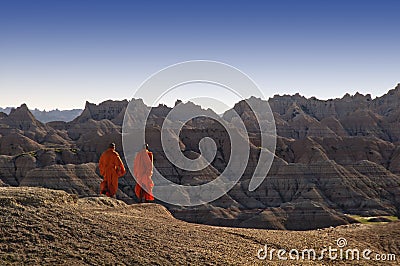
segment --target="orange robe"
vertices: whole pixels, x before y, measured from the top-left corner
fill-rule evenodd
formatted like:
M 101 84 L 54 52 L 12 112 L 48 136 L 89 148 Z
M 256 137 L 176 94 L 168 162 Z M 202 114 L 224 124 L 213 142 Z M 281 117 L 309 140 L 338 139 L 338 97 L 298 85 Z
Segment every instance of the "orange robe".
M 134 175 L 136 179 L 135 193 L 139 200 L 145 199 L 149 201 L 154 200 L 154 195 L 153 197 L 152 191 L 154 184 L 151 178 L 153 173 L 153 153 L 143 148 L 136 156 L 134 160 Z
M 118 178 L 124 175 L 126 172 L 125 168 L 119 155 L 113 148 L 109 148 L 102 154 L 100 158 L 99 165 L 100 173 L 104 178 L 100 185 L 100 194 L 105 194 L 110 197 L 114 196 L 118 189 Z

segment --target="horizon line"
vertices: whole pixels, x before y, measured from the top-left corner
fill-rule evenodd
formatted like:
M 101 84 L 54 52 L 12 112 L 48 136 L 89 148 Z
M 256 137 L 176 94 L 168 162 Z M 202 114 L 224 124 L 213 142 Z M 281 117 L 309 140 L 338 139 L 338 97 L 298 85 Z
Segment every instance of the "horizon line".
M 384 94 L 377 96 L 372 97 L 370 93 L 363 94 L 358 91 L 357 90 L 354 94 L 346 93 L 341 97 L 332 98 L 326 99 L 321 99 L 315 96 L 304 96 L 299 92 L 292 94 L 275 94 L 267 99 L 270 100 L 276 97 L 300 97 L 304 98 L 308 100 L 315 100 L 324 102 L 343 99 L 347 97 L 354 97 L 358 95 L 365 97 L 369 97 L 373 100 L 380 98 L 388 94 L 390 91 L 398 89 L 400 90 L 400 81 L 397 85 L 387 90 Z M 123 99 L 114 99 L 108 98 L 110 99 L 103 100 L 99 102 L 91 102 L 87 100 L 85 102 L 85 106 L 82 108 L 58 109 L 60 108 L 48 109 L 46 111 L 46 108 L 42 109 L 37 107 L 31 108 L 28 107 L 29 110 L 34 110 L 42 112 L 61 111 L 65 111 L 84 110 L 87 103 L 98 105 L 108 101 L 127 101 L 129 102 L 133 100 L 140 100 L 133 97 L 130 101 L 127 98 Z M 12 106 L 0 107 L 0 110 L 15 109 L 24 105 L 29 105 L 24 102 L 17 106 Z M 184 102 L 186 103 L 191 102 L 199 106 L 203 107 L 202 105 L 189 100 Z M 158 103 L 160 104 L 172 108 L 169 104 L 165 103 Z M 250 96 L 247 100 L 253 97 L 258 98 L 254 96 Z M 175 99 L 176 102 L 181 99 Z M 153 108 L 159 105 L 155 106 L 150 106 Z M 230 107 L 233 108 L 234 106 Z

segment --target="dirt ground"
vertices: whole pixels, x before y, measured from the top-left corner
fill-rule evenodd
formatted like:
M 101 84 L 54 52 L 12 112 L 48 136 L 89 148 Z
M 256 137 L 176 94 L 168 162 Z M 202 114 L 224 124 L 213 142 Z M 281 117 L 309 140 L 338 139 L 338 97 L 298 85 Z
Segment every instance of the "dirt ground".
M 36 188 L 9 188 L 0 188 L 1 227 L 0 232 L 0 265 L 345 265 L 398 265 L 400 261 L 400 222 L 373 225 L 367 224 L 356 224 L 311 231 L 288 231 L 230 228 L 193 224 L 177 220 L 161 205 L 147 203 L 128 205 L 120 201 L 103 197 L 81 198 L 59 191 Z M 348 249 L 359 250 L 360 260 L 353 259 Z M 301 253 L 306 249 L 315 249 L 317 258 L 307 253 Z M 332 257 L 337 259 L 330 259 L 328 252 L 330 248 L 332 253 Z M 361 257 L 364 251 L 370 260 Z M 377 261 L 377 258 L 393 260 Z M 287 253 L 292 250 L 291 257 Z M 266 246 L 267 254 L 263 251 Z

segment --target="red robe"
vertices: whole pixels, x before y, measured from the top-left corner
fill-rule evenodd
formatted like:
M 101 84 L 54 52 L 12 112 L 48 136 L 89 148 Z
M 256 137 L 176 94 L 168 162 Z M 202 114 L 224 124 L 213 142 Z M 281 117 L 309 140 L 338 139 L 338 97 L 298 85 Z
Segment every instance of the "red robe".
M 134 160 L 134 175 L 136 179 L 135 193 L 139 200 L 144 199 L 150 201 L 154 200 L 154 195 L 153 197 L 152 191 L 154 184 L 151 178 L 153 171 L 153 153 L 143 148 L 136 156 Z
M 99 165 L 100 173 L 104 178 L 100 185 L 100 194 L 105 194 L 110 197 L 114 196 L 118 189 L 118 178 L 124 175 L 126 172 L 125 168 L 119 155 L 113 148 L 109 148 L 102 154 L 99 161 Z

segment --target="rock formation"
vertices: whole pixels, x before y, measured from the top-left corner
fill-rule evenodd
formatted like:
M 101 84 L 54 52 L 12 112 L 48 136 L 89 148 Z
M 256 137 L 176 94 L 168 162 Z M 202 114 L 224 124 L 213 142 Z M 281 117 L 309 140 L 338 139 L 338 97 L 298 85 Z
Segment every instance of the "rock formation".
M 177 218 L 193 222 L 229 226 L 302 230 L 332 226 L 355 222 L 345 213 L 371 216 L 398 215 L 400 209 L 400 85 L 383 96 L 373 99 L 368 95 L 346 95 L 342 98 L 324 101 L 313 98 L 308 99 L 299 95 L 274 96 L 269 101 L 274 117 L 268 117 L 264 111 L 267 106 L 265 101 L 253 97 L 248 100 L 256 110 L 251 110 L 246 101 L 241 101 L 223 115 L 223 122 L 242 132 L 234 111 L 238 114 L 248 131 L 250 154 L 245 173 L 232 190 L 216 201 L 194 208 L 189 208 L 166 205 Z M 123 156 L 121 134 L 123 121 L 134 124 L 144 120 L 144 115 L 150 109 L 139 99 L 133 99 L 129 107 L 129 115 L 125 116 L 129 101 L 107 101 L 97 105 L 87 102 L 83 113 L 71 122 L 60 121 L 43 124 L 35 118 L 25 105 L 11 111 L 9 115 L 0 112 L 0 186 L 38 186 L 63 190 L 85 196 L 96 194 L 101 180 L 96 164 L 101 154 L 110 142 L 115 142 L 119 153 Z M 196 185 L 211 181 L 224 171 L 229 161 L 231 145 L 227 132 L 212 110 L 205 110 L 194 104 L 177 101 L 176 107 L 182 109 L 184 116 L 177 116 L 170 107 L 163 105 L 152 108 L 148 118 L 146 139 L 154 153 L 154 163 L 158 171 L 171 181 L 184 185 Z M 185 171 L 173 165 L 168 160 L 160 142 L 160 129 L 164 122 L 182 124 L 182 130 L 173 136 L 179 141 L 179 148 L 188 159 L 197 159 L 200 155 L 199 141 L 205 137 L 213 138 L 216 145 L 216 156 L 209 167 L 197 172 Z M 274 162 L 266 179 L 255 191 L 249 192 L 248 186 L 258 160 L 261 146 L 260 131 L 274 119 L 278 135 Z M 134 201 L 134 177 L 129 173 L 121 179 L 118 197 L 129 202 Z M 209 116 L 185 120 L 194 113 Z M 132 163 L 123 159 L 126 165 Z
M 30 112 L 34 115 L 36 119 L 43 123 L 45 123 L 53 121 L 60 121 L 69 122 L 71 121 L 81 114 L 82 110 L 81 109 L 65 110 L 59 110 L 57 109 L 49 111 L 42 111 L 37 109 L 30 110 Z M 9 107 L 5 108 L 0 108 L 0 118 L 2 115 L 1 113 L 9 114 L 13 108 Z

